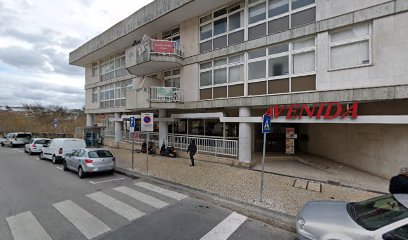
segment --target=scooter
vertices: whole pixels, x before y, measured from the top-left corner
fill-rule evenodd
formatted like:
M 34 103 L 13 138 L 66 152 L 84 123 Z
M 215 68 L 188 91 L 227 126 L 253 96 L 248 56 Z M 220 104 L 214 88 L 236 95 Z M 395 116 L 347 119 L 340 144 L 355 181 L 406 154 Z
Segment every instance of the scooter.
M 150 141 L 149 140 L 149 145 L 147 150 L 148 152 L 148 154 L 156 154 L 156 151 L 154 146 L 154 142 Z M 143 142 L 141 150 L 142 153 L 146 153 L 146 144 L 147 146 L 146 142 Z
M 163 143 L 160 150 L 160 154 L 161 156 L 165 156 L 174 158 L 177 157 L 176 149 L 175 148 L 170 146 L 168 147 L 166 147 L 164 141 Z

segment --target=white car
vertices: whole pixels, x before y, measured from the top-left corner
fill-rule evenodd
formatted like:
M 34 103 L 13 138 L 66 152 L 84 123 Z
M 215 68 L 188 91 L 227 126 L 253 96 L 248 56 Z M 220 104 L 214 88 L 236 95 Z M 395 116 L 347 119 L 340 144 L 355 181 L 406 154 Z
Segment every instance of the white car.
M 24 150 L 25 152 L 30 154 L 31 155 L 35 153 L 41 153 L 42 149 L 43 149 L 43 145 L 48 143 L 52 140 L 51 139 L 45 138 L 32 138 L 29 143 L 25 145 L 25 149 Z
M 70 138 L 55 138 L 57 139 L 52 139 L 50 143 L 44 145 L 39 157 L 41 159 L 47 159 L 52 160 L 53 164 L 57 163 L 58 162 L 62 162 L 68 154 L 70 154 L 76 150 L 81 148 L 85 148 L 86 146 L 85 141 L 82 139 Z
M 11 133 L 7 134 L 6 139 L 5 139 L 1 142 L 1 146 L 8 146 L 13 147 L 18 146 L 22 146 L 28 143 L 32 137 L 32 134 L 29 132 L 13 132 L 15 133 Z

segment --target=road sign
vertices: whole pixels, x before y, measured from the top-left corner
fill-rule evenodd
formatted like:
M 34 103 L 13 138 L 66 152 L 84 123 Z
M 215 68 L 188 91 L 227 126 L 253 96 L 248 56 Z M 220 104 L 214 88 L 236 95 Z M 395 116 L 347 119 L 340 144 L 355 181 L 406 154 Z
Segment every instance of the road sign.
M 54 127 L 57 128 L 58 124 L 58 120 L 56 117 L 54 120 Z
M 144 132 L 149 132 L 153 131 L 153 113 L 141 113 L 141 131 Z
M 134 132 L 135 128 L 135 117 L 130 117 L 130 132 Z
M 269 115 L 263 115 L 262 126 L 262 133 L 270 133 L 271 131 L 271 116 Z

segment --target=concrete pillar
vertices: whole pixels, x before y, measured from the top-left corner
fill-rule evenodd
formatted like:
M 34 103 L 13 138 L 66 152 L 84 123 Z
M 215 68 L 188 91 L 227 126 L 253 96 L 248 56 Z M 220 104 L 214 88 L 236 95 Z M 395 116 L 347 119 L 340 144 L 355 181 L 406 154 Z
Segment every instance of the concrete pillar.
M 87 127 L 94 126 L 94 114 L 92 114 L 88 113 L 87 115 L 86 113 L 86 125 Z
M 121 137 L 122 133 L 122 131 L 123 127 L 122 129 L 123 122 L 121 121 L 116 121 L 117 120 L 121 118 L 121 114 L 119 113 L 115 113 L 115 122 L 114 124 L 115 128 L 115 142 L 119 142 L 121 140 L 122 136 Z
M 239 125 L 239 160 L 240 162 L 251 163 L 252 159 L 251 142 L 252 144 L 252 128 L 251 123 L 244 122 L 240 122 Z M 250 108 L 246 107 L 241 107 L 239 110 L 239 117 L 248 117 L 251 115 L 250 112 Z
M 163 142 L 163 139 L 167 146 L 167 144 L 168 126 L 168 122 L 164 121 L 159 121 L 159 146 L 160 148 Z M 167 116 L 167 110 L 161 109 L 159 111 L 159 118 L 166 118 Z

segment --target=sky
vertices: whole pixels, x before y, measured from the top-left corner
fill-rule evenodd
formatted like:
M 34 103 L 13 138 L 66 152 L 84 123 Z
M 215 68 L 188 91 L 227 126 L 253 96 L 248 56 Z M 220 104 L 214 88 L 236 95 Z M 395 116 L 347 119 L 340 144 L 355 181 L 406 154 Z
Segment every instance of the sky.
M 152 1 L 152 0 L 30 0 L 0 0 L 0 106 L 20 106 L 24 104 L 60 105 L 69 108 L 81 108 L 85 105 L 84 92 L 84 68 L 69 65 L 68 61 L 69 53 Z

